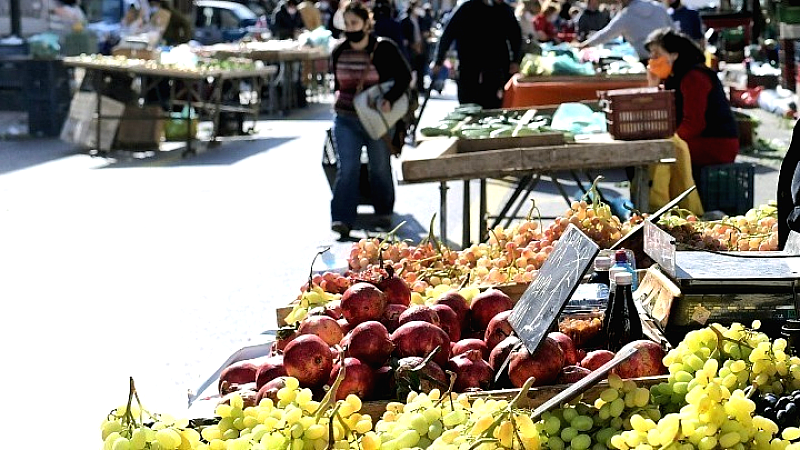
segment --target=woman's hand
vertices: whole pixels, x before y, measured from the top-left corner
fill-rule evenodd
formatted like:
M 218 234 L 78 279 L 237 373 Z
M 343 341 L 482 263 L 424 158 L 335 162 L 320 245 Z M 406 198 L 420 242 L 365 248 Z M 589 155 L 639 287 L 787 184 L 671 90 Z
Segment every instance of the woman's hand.
M 384 99 L 382 99 L 380 105 L 380 110 L 384 113 L 389 113 L 391 110 L 391 104 L 388 100 Z
M 647 74 L 648 86 L 651 87 L 656 87 L 660 86 L 661 82 L 661 80 L 659 77 L 649 70 L 647 70 Z

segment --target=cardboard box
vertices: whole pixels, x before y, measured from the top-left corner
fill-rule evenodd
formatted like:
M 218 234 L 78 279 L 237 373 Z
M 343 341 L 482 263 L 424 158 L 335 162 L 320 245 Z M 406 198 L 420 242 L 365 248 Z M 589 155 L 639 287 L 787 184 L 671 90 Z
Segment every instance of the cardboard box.
M 122 115 L 125 107 L 123 103 L 104 96 L 100 99 L 101 107 L 100 114 L 104 117 L 100 123 L 99 143 L 97 142 L 98 126 L 96 115 L 97 101 L 97 94 L 92 92 L 77 92 L 73 97 L 67 119 L 62 129 L 60 137 L 64 141 L 87 148 L 109 151 L 116 135 L 120 120 L 116 118 Z
M 143 48 L 117 47 L 112 50 L 112 56 L 124 56 L 131 59 L 154 60 L 159 59 L 159 52 L 158 50 Z
M 133 149 L 135 148 L 158 149 L 164 134 L 164 113 L 159 106 L 148 106 L 140 107 L 134 104 L 127 104 L 124 109 L 123 118 L 120 123 L 116 138 L 116 146 L 119 147 Z

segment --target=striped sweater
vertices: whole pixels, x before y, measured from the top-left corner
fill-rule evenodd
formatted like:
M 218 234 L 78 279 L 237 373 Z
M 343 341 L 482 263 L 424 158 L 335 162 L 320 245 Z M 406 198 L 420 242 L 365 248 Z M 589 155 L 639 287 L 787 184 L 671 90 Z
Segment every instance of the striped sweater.
M 332 54 L 332 68 L 334 75 L 334 87 L 336 94 L 334 109 L 338 112 L 351 113 L 355 111 L 353 101 L 362 79 L 364 89 L 379 83 L 391 80 L 395 81 L 394 86 L 386 93 L 385 98 L 391 102 L 397 100 L 408 87 L 411 80 L 411 72 L 408 64 L 395 43 L 388 39 L 379 39 L 371 34 L 367 47 L 363 50 L 356 50 L 351 47 L 349 42 L 345 40 L 336 47 Z

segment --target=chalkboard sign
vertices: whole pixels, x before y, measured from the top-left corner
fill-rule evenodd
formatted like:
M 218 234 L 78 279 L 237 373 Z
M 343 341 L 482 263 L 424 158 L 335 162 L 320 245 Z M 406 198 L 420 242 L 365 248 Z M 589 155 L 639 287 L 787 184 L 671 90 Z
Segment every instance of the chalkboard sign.
M 543 339 L 573 294 L 581 280 L 592 264 L 595 257 L 599 252 L 597 244 L 571 223 L 566 231 L 557 242 L 553 250 L 540 269 L 536 278 L 531 283 L 515 306 L 509 319 L 510 324 L 531 354 L 535 352 Z
M 649 221 L 645 221 L 644 234 L 644 249 L 645 253 L 658 263 L 665 272 L 674 278 L 676 277 L 676 251 L 674 241 L 676 240 L 670 234 L 662 230 L 655 224 Z

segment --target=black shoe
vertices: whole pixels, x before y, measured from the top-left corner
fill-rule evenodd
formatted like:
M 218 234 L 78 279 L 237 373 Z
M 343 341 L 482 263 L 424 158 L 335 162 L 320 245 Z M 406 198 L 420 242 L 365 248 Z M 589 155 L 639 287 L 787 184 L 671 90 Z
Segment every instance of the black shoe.
M 345 239 L 349 237 L 350 231 L 350 227 L 346 224 L 342 222 L 338 221 L 334 221 L 331 226 L 331 230 L 336 232 L 340 234 L 340 239 Z
M 375 215 L 375 227 L 388 230 L 392 227 L 392 214 L 387 214 L 385 215 Z

